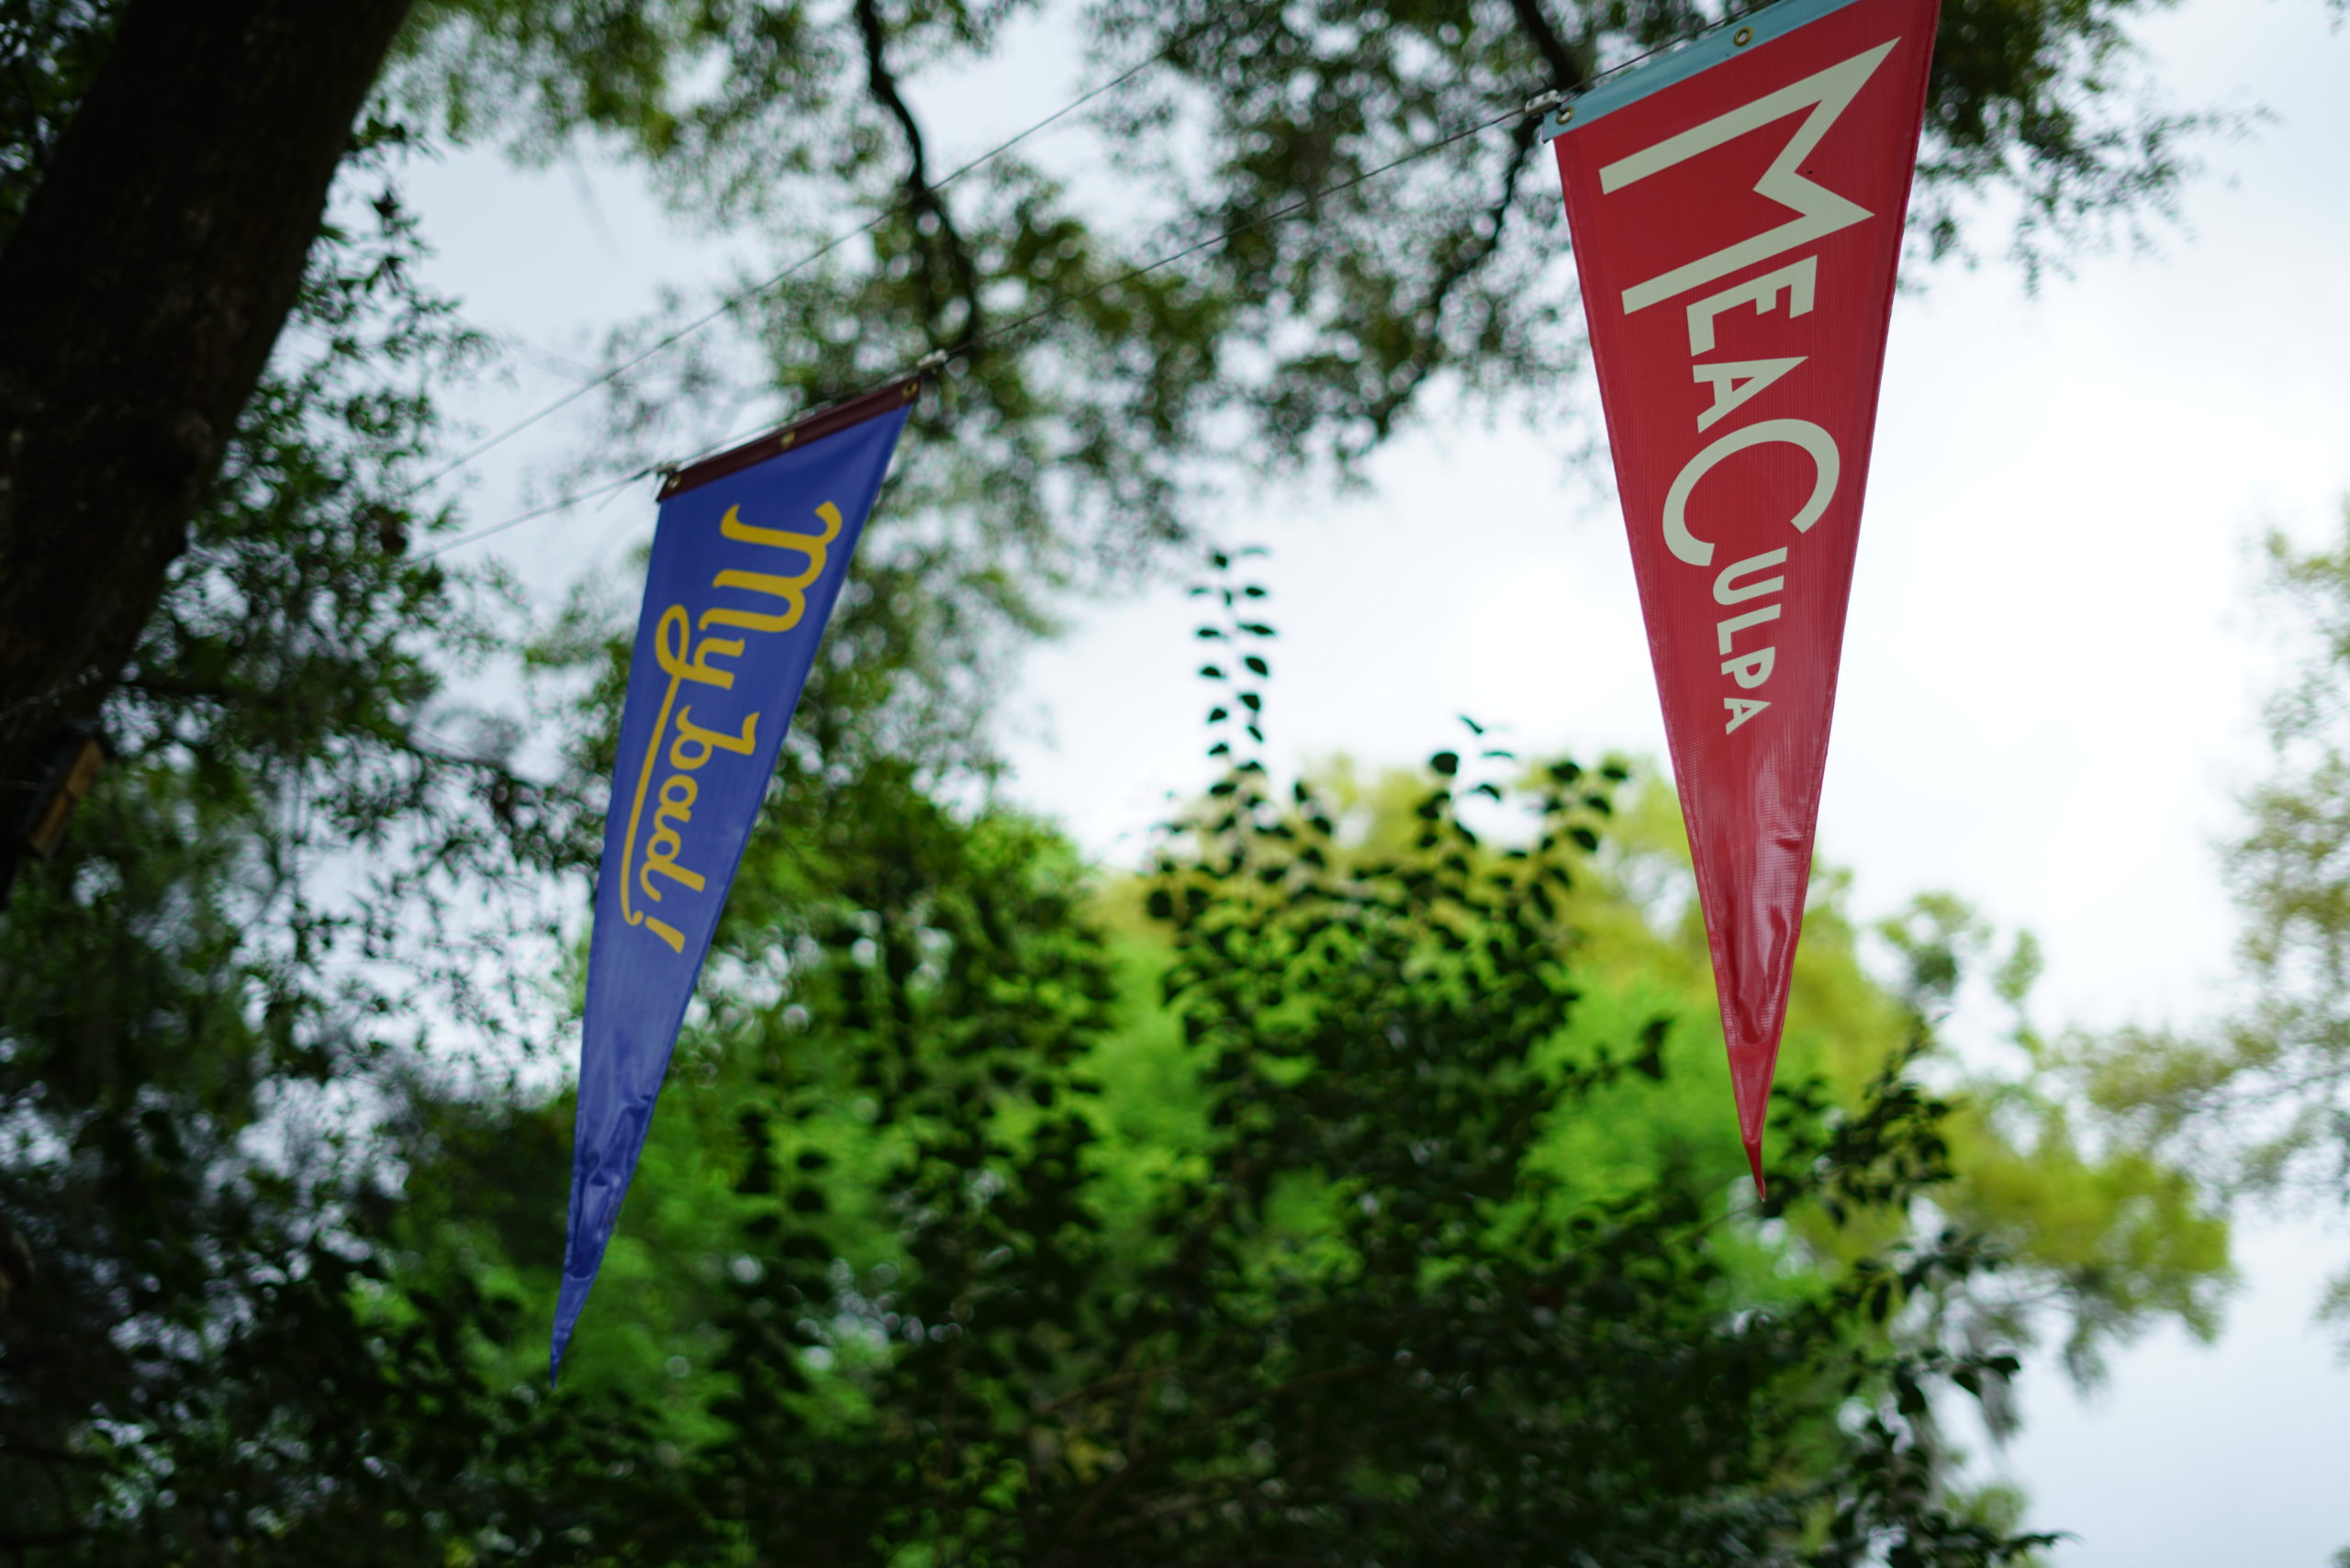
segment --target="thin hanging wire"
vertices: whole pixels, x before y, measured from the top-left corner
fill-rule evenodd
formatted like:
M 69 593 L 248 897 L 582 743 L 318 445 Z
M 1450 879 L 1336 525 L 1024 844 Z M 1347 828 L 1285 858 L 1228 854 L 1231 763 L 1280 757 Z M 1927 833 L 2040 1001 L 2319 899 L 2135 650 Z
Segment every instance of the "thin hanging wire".
M 503 521 L 440 543 L 431 548 L 415 553 L 411 559 L 420 562 L 515 528 L 523 523 L 571 509 L 585 502 L 603 497 L 651 476 L 655 470 L 647 467 L 509 517 Z
M 980 334 L 951 350 L 935 353 L 923 363 L 931 368 L 971 357 L 978 351 L 1018 330 L 1242 235 L 1295 216 L 1326 200 L 1501 125 L 1539 115 L 1655 56 L 1767 7 L 1773 0 L 1762 0 L 1590 74 L 1569 87 L 1553 88 L 1523 99 L 1515 107 L 1402 152 L 1391 160 L 1247 219 L 1083 290 L 1058 296 L 1034 311 Z M 711 311 L 635 356 L 537 412 L 409 488 L 408 494 L 435 482 L 492 447 L 785 280 L 840 245 L 868 231 L 910 205 L 901 204 L 799 261 L 764 284 L 739 291 Z M 653 475 L 725 449 L 774 425 L 765 422 L 677 463 L 652 465 L 588 490 L 541 506 L 420 552 L 415 559 L 424 560 L 592 499 Z M 935 190 L 1140 73 L 1181 42 L 1181 39 L 950 174 L 932 188 Z M 900 377 L 893 375 L 834 401 L 848 401 Z
M 767 294 L 845 244 L 872 232 L 890 220 L 912 209 L 918 199 L 911 196 L 876 214 L 863 225 L 831 239 L 762 282 L 747 286 L 722 298 L 715 307 L 621 363 L 611 366 L 510 425 L 409 486 L 402 495 L 417 494 L 469 465 L 495 448 L 761 296 Z M 928 187 L 933 195 L 1120 86 L 1157 63 L 1184 40 L 1180 37 L 1112 79 L 1093 88 L 957 168 Z
M 981 348 L 1024 328 L 1247 233 L 1292 217 L 1323 201 L 1500 125 L 1527 117 L 1529 111 L 1521 106 L 1412 149 L 1380 165 L 1322 187 L 1277 208 L 1264 212 L 1086 289 L 1057 297 L 1037 310 L 984 332 L 947 353 L 948 360 L 967 359 Z
M 967 358 L 1003 337 L 1260 227 L 1281 221 L 1329 196 L 1342 193 L 1447 147 L 1534 111 L 1521 106 L 1417 147 L 1371 169 L 1330 185 L 1087 288 L 1057 297 L 1036 310 L 980 334 L 955 349 L 934 356 L 932 363 L 940 365 Z M 679 464 L 651 465 L 590 490 L 547 504 L 420 552 L 416 559 L 426 559 L 570 507 Z M 848 401 L 899 377 L 893 375 L 837 400 Z M 704 451 L 722 451 L 745 437 L 735 435 Z M 764 424 L 744 433 L 747 436 L 772 426 Z
M 1553 88 L 1517 101 L 1516 106 L 1436 140 L 1415 146 L 1385 162 L 1318 189 L 1091 287 L 1056 297 L 1037 310 L 980 334 L 946 353 L 946 361 L 968 358 L 981 347 L 1066 308 L 1081 303 L 1248 232 L 1299 214 L 1319 203 L 1500 125 L 1537 116 L 1659 54 L 1716 30 L 1768 6 L 1772 0 L 1729 13 L 1722 20 L 1699 27 L 1589 75 L 1570 86 Z M 848 396 L 862 396 L 870 386 Z

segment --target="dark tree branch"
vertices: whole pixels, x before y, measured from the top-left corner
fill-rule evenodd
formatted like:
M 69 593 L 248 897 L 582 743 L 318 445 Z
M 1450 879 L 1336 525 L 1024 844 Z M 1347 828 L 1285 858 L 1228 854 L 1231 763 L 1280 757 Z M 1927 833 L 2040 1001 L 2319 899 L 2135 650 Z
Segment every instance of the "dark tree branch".
M 1386 1374 L 1393 1369 L 1381 1363 L 1332 1367 L 1233 1398 L 1177 1427 L 1148 1446 L 1126 1455 L 1126 1463 L 1098 1485 L 1050 1550 L 1054 1557 L 1069 1558 L 1097 1515 L 1113 1497 L 1189 1439 L 1218 1426 L 1239 1413 L 1320 1386 Z
M 411 0 L 129 0 L 113 47 L 0 259 L 0 887 L 12 870 L 27 787 L 51 736 L 94 716 L 132 652 L 298 290 L 304 265 L 354 121 Z
M 1551 74 L 1553 88 L 1569 92 L 1594 74 L 1597 62 L 1595 50 L 1589 38 L 1571 44 L 1561 36 L 1542 8 L 1540 0 L 1511 0 L 1513 14 Z
M 939 191 L 928 180 L 924 142 L 920 128 L 886 61 L 886 32 L 876 0 L 856 0 L 855 10 L 864 49 L 869 91 L 897 122 L 907 144 L 910 164 L 905 182 L 908 207 L 914 223 L 918 253 L 921 257 L 926 312 L 934 317 L 942 302 L 935 286 L 933 248 L 921 228 L 925 216 L 937 225 L 936 248 L 943 251 L 952 279 L 952 295 L 965 305 L 965 315 L 959 330 L 948 342 L 933 342 L 934 348 L 962 348 L 978 337 L 981 314 L 976 266 Z
M 1447 258 L 1412 317 L 1416 324 L 1416 345 L 1400 380 L 1393 380 L 1384 395 L 1365 410 L 1378 441 L 1386 438 L 1397 415 L 1443 362 L 1442 314 L 1455 291 L 1476 274 L 1498 252 L 1522 178 L 1538 145 L 1539 122 L 1529 116 L 1514 132 L 1512 149 L 1498 195 L 1484 212 L 1483 230 Z
M 0 1548 L 20 1551 L 39 1548 L 62 1546 L 90 1538 L 95 1532 L 87 1528 L 74 1528 L 56 1531 L 5 1535 L 0 1535 Z

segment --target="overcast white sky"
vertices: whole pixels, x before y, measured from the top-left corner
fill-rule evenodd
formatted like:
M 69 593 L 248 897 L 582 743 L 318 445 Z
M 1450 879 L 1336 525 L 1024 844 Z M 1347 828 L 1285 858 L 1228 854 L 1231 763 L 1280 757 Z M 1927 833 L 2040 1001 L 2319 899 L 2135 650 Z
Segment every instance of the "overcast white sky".
M 2350 35 L 2329 30 L 2319 0 L 2195 0 L 2143 31 L 2167 92 L 2188 104 L 2262 102 L 2278 118 L 2250 141 L 2217 147 L 2159 253 L 2092 258 L 2030 299 L 2011 269 L 1939 273 L 1897 308 L 1818 843 L 1823 857 L 1853 868 L 1861 913 L 1888 913 L 1918 890 L 1948 889 L 2043 938 L 2050 962 L 2037 1008 L 2045 1025 L 2194 1016 L 2225 982 L 2232 925 L 2210 846 L 2231 823 L 2230 796 L 2260 764 L 2252 712 L 2276 653 L 2251 590 L 2250 541 L 2271 523 L 2311 541 L 2336 527 L 2350 465 Z M 1562 444 L 1518 430 L 1421 432 L 1382 457 L 1372 496 L 1230 516 L 1224 538 L 1274 547 L 1261 572 L 1281 636 L 1269 715 L 1275 758 L 1408 762 L 1455 738 L 1464 711 L 1531 748 L 1663 752 L 1619 517 L 1567 476 Z M 2114 1360 L 2109 1388 L 2084 1403 L 2048 1371 L 2027 1384 L 2025 1434 L 1996 1464 L 2031 1492 L 2034 1521 L 2079 1536 L 2053 1554 L 2061 1568 L 2323 1567 L 2350 1540 L 2350 1372 L 2308 1324 L 2321 1279 L 2350 1256 L 2350 1234 L 2308 1222 L 2248 1227 L 2238 1246 L 2249 1283 L 2215 1350 L 2165 1331 Z M 410 184 L 442 257 L 431 273 L 481 323 L 574 353 L 650 305 L 662 283 L 693 286 L 722 275 L 722 252 L 670 232 L 640 190 L 608 168 L 527 174 L 471 155 L 423 170 Z M 1169 796 L 1201 778 L 1192 605 L 1173 588 L 1076 612 L 1069 635 L 1028 657 L 1006 726 L 1020 793 L 1109 859 L 1132 858 Z M 628 493 L 603 509 L 522 526 L 492 544 L 540 585 L 609 567 L 651 527 L 650 496 Z M 1067 80 L 958 84 L 942 165 L 982 148 L 1069 92 Z M 492 521 L 577 437 L 558 421 L 482 465 L 474 515 Z M 464 407 L 494 430 L 563 384 L 528 370 L 517 385 L 482 387 Z M 1404 544 L 1434 533 L 1454 547 L 1440 583 L 1394 570 Z

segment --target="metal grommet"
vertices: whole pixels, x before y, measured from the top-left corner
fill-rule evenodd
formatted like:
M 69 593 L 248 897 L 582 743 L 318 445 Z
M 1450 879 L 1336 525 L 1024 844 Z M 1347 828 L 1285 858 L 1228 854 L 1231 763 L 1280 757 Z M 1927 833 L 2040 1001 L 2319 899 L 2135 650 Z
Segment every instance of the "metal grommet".
M 788 431 L 782 433 L 778 442 L 778 450 L 789 450 L 796 442 L 798 434 L 797 431 Z
M 1751 27 L 1740 27 L 1733 36 L 1734 46 L 1742 48 L 1751 42 L 1754 35 Z
M 1567 106 L 1559 110 L 1556 115 L 1557 122 L 1562 126 L 1571 123 L 1573 119 L 1575 112 L 1573 106 Z

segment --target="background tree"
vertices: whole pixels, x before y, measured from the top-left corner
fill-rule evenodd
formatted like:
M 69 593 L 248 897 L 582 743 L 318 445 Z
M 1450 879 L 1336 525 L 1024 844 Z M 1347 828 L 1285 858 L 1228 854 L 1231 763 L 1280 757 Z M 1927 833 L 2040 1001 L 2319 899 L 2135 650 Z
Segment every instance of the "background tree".
M 1955 1496 L 1928 1389 L 1951 1374 L 1998 1402 L 2031 1306 L 2064 1303 L 2086 1343 L 2174 1311 L 2207 1315 L 2225 1274 L 2219 1226 L 2173 1204 L 2177 1178 L 2007 1140 L 2012 1118 L 1945 1105 L 1897 1076 L 1926 1039 L 1924 1016 L 1865 978 L 1831 902 L 1812 925 L 1781 1105 L 1783 1217 L 1757 1228 L 1718 1100 L 1718 1037 L 1678 837 L 1652 787 L 1627 820 L 1622 771 L 1472 763 L 1444 755 L 1429 775 L 1361 792 L 1340 782 L 1272 801 L 1253 761 L 1227 774 L 1149 879 L 1117 888 L 1102 927 L 1065 846 L 1011 814 L 943 812 L 896 769 L 803 783 L 834 806 L 754 846 L 646 1154 L 644 1180 L 567 1372 L 576 1392 L 662 1387 L 670 1452 L 751 1560 L 878 1561 L 917 1548 L 972 1561 L 1355 1560 L 1368 1540 L 1397 1560 L 1555 1561 L 1563 1540 L 1598 1561 L 1684 1561 L 1705 1542 L 1773 1561 L 1847 1562 L 1867 1538 L 1936 1562 L 1998 1560 L 2010 1502 Z M 443 1253 L 483 1259 L 536 1327 L 558 1261 L 543 1212 L 500 1207 L 496 1236 L 474 1202 L 424 1205 Z M 1954 983 L 1966 936 L 1957 917 L 1918 921 L 1908 944 L 1929 1008 Z M 1227 758 L 1262 703 L 1236 624 L 1217 722 Z M 556 1179 L 561 1103 L 527 1141 L 467 1123 L 455 1152 L 529 1148 Z M 1460 818 L 1487 799 L 1531 822 L 1521 841 L 1486 842 Z M 1936 1217 L 1964 1204 L 1991 1218 L 1988 1246 Z M 1883 1398 L 1883 1424 L 1854 1426 L 1846 1398 Z M 527 1377 L 538 1340 L 525 1333 L 509 1366 Z
M 0 271 L 0 890 L 15 870 L 26 808 L 65 725 L 91 721 L 154 613 L 164 582 L 296 298 L 333 177 L 409 0 L 359 0 L 328 8 L 292 0 L 227 0 L 204 6 L 136 0 L 116 6 L 62 0 L 13 0 L 0 15 L 0 52 L 11 66 Z
M 938 557 L 934 581 L 961 571 L 968 601 L 1129 571 L 1190 533 L 1207 487 L 1342 477 L 1419 410 L 1495 407 L 1566 418 L 1583 340 L 1560 198 L 1540 174 L 1528 99 L 1693 36 L 1732 7 L 1662 0 L 1383 7 L 1373 24 L 1348 4 L 966 7 L 868 0 L 829 16 L 785 6 L 443 0 L 390 77 L 399 99 L 460 140 L 500 140 L 528 159 L 588 148 L 638 164 L 685 222 L 756 239 L 773 261 L 727 291 L 734 331 L 699 332 L 631 371 L 614 396 L 593 473 L 613 476 L 711 443 L 759 397 L 793 410 L 879 383 L 933 350 L 955 353 L 943 398 L 918 413 L 869 554 Z M 2213 117 L 2162 110 L 2133 72 L 2126 27 L 2145 0 L 1954 0 L 1943 8 L 1915 210 L 1919 259 L 1963 254 L 1988 213 L 2015 216 L 2009 246 L 2030 274 L 2109 233 L 2160 218 Z M 1098 77 L 1121 82 L 1078 121 L 968 171 L 945 170 L 919 109 L 921 72 L 973 68 L 1046 15 L 1072 23 Z M 614 336 L 613 364 L 650 348 L 709 305 L 698 299 Z
M 1670 957 L 1675 998 L 1580 1045 L 1565 992 L 1612 973 L 1604 953 L 1465 1012 L 1477 942 L 1556 941 L 1570 924 L 1487 861 L 1439 801 L 1391 877 L 1253 807 L 1172 854 L 1175 935 L 1147 936 L 1091 912 L 1083 868 L 1053 834 L 970 802 L 986 799 L 983 654 L 1067 581 L 1147 562 L 1192 525 L 1195 485 L 1235 467 L 1344 466 L 1430 389 L 1568 361 L 1572 322 L 1505 273 L 1540 250 L 1513 214 L 1482 251 L 1462 174 L 1511 132 L 1412 165 L 1427 181 L 1323 203 L 1336 222 L 1310 249 L 1274 220 L 1282 193 L 1324 189 L 1419 141 L 1430 100 L 1419 55 L 1267 12 L 1120 37 L 1100 11 L 1105 50 L 1159 50 L 1176 126 L 1228 76 L 1298 95 L 1149 145 L 1205 150 L 1181 202 L 1115 225 L 1090 223 L 1091 191 L 1006 159 L 949 186 L 921 153 L 912 68 L 994 46 L 1008 15 L 877 4 L 837 17 L 756 6 L 449 6 L 420 13 L 374 127 L 349 147 L 282 343 L 102 716 L 122 758 L 0 930 L 0 1545 L 64 1562 L 719 1560 L 800 1550 L 781 1532 L 820 1529 L 845 1554 L 928 1531 L 1008 1554 L 1118 1533 L 1225 1551 L 1248 1522 L 1326 1543 L 1348 1508 L 1404 1530 L 1396 1498 L 1434 1498 L 1448 1540 L 1505 1544 L 1544 1521 L 1497 1508 L 1489 1423 L 1521 1413 L 1447 1367 L 1280 1384 L 1352 1365 L 1377 1337 L 1472 1329 L 1480 1350 L 1583 1377 L 1638 1366 L 1689 1347 L 1727 1402 L 1695 1413 L 1727 1440 L 1741 1399 L 1785 1411 L 1698 1476 L 1598 1477 L 1583 1504 L 1713 1519 L 1759 1550 L 1829 1557 L 1868 1528 L 1932 1560 L 2009 1551 L 2013 1527 L 1965 1514 L 1939 1466 L 1925 1390 L 1946 1374 L 1997 1390 L 1998 1334 L 1966 1337 L 2002 1275 L 2091 1299 L 2116 1277 L 2117 1322 L 2203 1308 L 2216 1278 L 2216 1232 L 2123 1185 L 2072 1280 L 2045 1257 L 1988 1271 L 1903 1195 L 1963 1138 L 1908 1087 L 1864 1092 L 1903 1047 L 1901 1007 L 1856 969 L 1842 994 L 1894 1025 L 1867 1040 L 1830 1020 L 1812 1036 L 1835 1070 L 1788 1110 L 1789 1186 L 1857 1184 L 1842 1217 L 1791 1209 L 1785 1235 L 1728 1218 L 1708 1101 L 1615 1122 L 1607 1160 L 1575 1156 L 1615 1093 L 1659 1107 L 1716 1045 L 1685 923 L 1595 911 Z M 608 1338 L 551 1404 L 515 1364 L 536 1360 L 568 1119 L 531 1054 L 570 1038 L 555 919 L 594 840 L 619 666 L 607 622 L 585 598 L 551 636 L 530 642 L 493 573 L 466 574 L 409 550 L 456 521 L 414 498 L 442 433 L 429 393 L 484 347 L 413 284 L 390 158 L 428 124 L 543 147 L 613 131 L 686 205 L 774 237 L 781 251 L 845 211 L 880 219 L 748 313 L 760 368 L 674 367 L 789 401 L 847 390 L 931 346 L 985 349 L 962 363 L 952 423 L 920 435 L 844 600 L 599 1304 Z M 1998 8 L 1976 14 L 1961 52 L 1995 38 L 1981 75 L 1945 88 L 1936 114 L 1981 129 L 1984 182 L 2064 164 L 2064 127 L 2111 99 L 2109 54 L 2128 6 Z M 18 6 L 5 153 L 13 192 L 105 58 L 116 8 Z M 1381 1078 L 1379 1014 L 1437 1064 L 1438 1045 L 1474 1047 L 1441 1086 L 1483 1147 L 1433 1150 L 1459 1189 L 1421 1184 L 1360 1132 L 1365 1117 L 1426 1114 Z M 511 717 L 469 712 L 450 695 L 482 661 L 520 655 L 590 685 L 562 767 L 525 773 Z M 1398 20 L 1513 107 L 1535 33 L 1517 12 Z M 1330 913 L 1361 974 L 1306 992 L 1283 946 L 1302 938 L 1250 893 L 1255 870 Z M 1662 7 L 1573 13 L 1603 62 L 1701 19 Z M 1614 1371 L 1579 1335 L 1619 1316 L 1627 1280 L 1654 1281 L 1655 1312 Z M 2178 170 L 2090 131 L 2125 213 Z M 1583 1442 L 1626 1412 L 1620 1381 L 1540 1430 L 1542 1452 Z M 1318 1139 L 1369 1166 L 1267 1184 L 1260 1162 Z M 1178 1371 L 1152 1382 L 1134 1436 L 1115 1419 L 1138 1383 L 1085 1393 L 1119 1361 Z M 1265 1048 L 1333 1096 L 1318 1104 L 1266 1075 L 1216 1076 Z M 1579 793 L 1553 857 L 1588 888 Z M 1266 220 L 1141 277 L 1126 274 L 1232 221 Z M 1148 996 L 1174 940 L 1195 973 L 1162 1008 Z M 1113 1480 L 1147 1444 L 1164 1509 Z M 1337 1421 L 1374 1417 L 1348 1465 L 1317 1448 Z M 1559 1264 L 1550 1236 L 1592 1216 L 1589 1263 Z M 633 425 L 644 455 L 672 456 L 691 432 Z M 1258 1425 L 1227 1432 L 1201 1413 L 1249 1397 Z M 651 374 L 625 387 L 632 420 L 674 384 Z M 1404 1227 L 1440 1220 L 1450 1278 Z M 1263 1481 L 1314 1488 L 1283 1518 Z M 1541 1212 L 1479 1199 L 1506 1178 Z
M 2244 828 L 2225 848 L 2225 867 L 2244 922 L 2239 951 L 2246 997 L 2238 1010 L 2207 1024 L 2127 1028 L 2102 1039 L 2078 1042 L 2076 1063 L 2093 1102 L 2129 1144 L 2195 1164 L 2217 1188 L 2255 1197 L 2339 1204 L 2350 1194 L 2350 882 L 2344 867 L 2350 838 L 2350 703 L 2344 703 L 2344 670 L 2350 666 L 2350 510 L 2345 510 L 2344 538 L 2333 548 L 2303 549 L 2276 532 L 2266 539 L 2267 596 L 2288 612 L 2297 665 L 2266 704 L 2271 771 L 2244 797 Z M 2350 1324 L 2350 1270 L 2333 1283 L 2323 1310 L 2339 1324 Z

